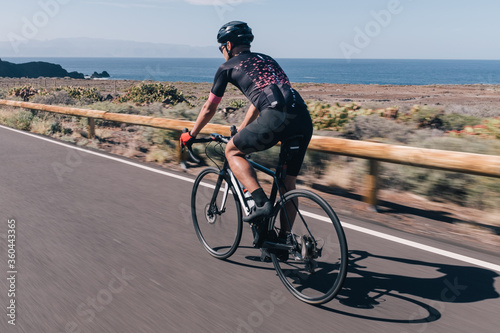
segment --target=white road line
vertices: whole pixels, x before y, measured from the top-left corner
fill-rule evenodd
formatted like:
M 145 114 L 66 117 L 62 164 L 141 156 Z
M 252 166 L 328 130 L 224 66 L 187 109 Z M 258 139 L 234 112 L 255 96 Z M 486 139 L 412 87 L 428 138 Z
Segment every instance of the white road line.
M 500 265 L 498 265 L 473 258 L 419 243 L 386 234 L 348 223 L 342 222 L 343 227 L 350 229 L 376 237 L 384 239 L 404 245 L 440 255 L 446 257 L 478 266 L 499 272 L 500 272 Z M 195 181 L 190 178 L 159 170 L 119 158 L 110 156 L 100 153 L 73 146 L 68 144 L 56 141 L 26 132 L 0 125 L 1 128 L 22 134 L 65 147 L 93 155 L 98 156 L 115 161 L 174 178 L 192 183 Z M 329 222 L 329 220 L 313 213 L 303 212 L 304 214 L 317 219 Z

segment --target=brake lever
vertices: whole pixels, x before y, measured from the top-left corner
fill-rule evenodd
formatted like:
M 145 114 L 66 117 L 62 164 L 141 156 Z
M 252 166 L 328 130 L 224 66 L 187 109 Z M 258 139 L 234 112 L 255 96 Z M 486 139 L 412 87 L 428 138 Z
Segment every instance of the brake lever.
M 197 158 L 192 150 L 191 144 L 190 146 L 187 146 L 189 155 L 190 155 L 190 157 L 195 163 L 200 164 L 201 164 L 201 159 Z

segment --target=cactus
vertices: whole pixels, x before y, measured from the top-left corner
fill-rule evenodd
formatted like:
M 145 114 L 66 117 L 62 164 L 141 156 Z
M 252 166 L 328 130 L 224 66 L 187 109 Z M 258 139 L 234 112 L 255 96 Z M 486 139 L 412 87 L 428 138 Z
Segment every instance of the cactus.
M 344 105 L 337 103 L 333 105 L 329 104 L 323 104 L 319 102 L 314 103 L 309 103 L 308 105 L 313 123 L 314 128 L 319 129 L 327 129 L 341 131 L 347 123 L 359 116 L 367 116 L 377 113 L 386 118 L 388 114 L 390 115 L 397 114 L 399 108 L 394 107 L 376 110 L 362 108 L 358 103 L 352 103 Z
M 16 87 L 12 88 L 9 92 L 9 95 L 23 98 L 24 101 L 29 101 L 29 98 L 34 96 L 43 92 L 42 90 L 36 89 L 33 86 L 29 85 L 28 86 Z
M 136 86 L 131 87 L 126 94 L 117 99 L 118 103 L 133 102 L 140 105 L 147 105 L 156 102 L 165 104 L 174 105 L 183 102 L 190 104 L 186 99 L 182 93 L 177 90 L 173 85 L 165 85 L 161 83 L 150 83 L 144 82 Z

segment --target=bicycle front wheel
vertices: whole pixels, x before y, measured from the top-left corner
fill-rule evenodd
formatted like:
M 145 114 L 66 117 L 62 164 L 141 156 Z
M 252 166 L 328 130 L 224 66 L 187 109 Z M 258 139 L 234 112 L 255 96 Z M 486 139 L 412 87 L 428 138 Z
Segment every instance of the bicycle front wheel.
M 194 182 L 191 199 L 191 207 L 194 226 L 197 235 L 204 248 L 214 257 L 221 259 L 225 259 L 231 256 L 236 250 L 241 239 L 242 231 L 242 215 L 240 203 L 231 184 L 223 177 L 219 177 L 219 170 L 216 168 L 207 168 L 200 173 Z
M 289 251 L 287 259 L 283 259 L 283 254 L 271 253 L 273 263 L 279 277 L 289 291 L 298 299 L 309 304 L 320 304 L 328 302 L 336 296 L 341 289 L 347 273 L 348 253 L 346 238 L 339 220 L 332 208 L 323 198 L 308 190 L 295 190 L 285 193 L 283 203 L 278 202 L 277 212 L 270 225 L 277 230 L 281 228 L 290 231 L 287 242 L 295 247 Z

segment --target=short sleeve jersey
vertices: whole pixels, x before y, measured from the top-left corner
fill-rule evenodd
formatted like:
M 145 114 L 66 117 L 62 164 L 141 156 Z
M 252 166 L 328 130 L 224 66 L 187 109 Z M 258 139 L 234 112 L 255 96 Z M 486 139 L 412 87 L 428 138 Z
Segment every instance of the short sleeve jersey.
M 267 98 L 261 98 L 264 88 L 272 84 L 291 87 L 290 82 L 287 76 L 277 62 L 269 56 L 260 53 L 244 52 L 230 59 L 219 67 L 216 73 L 213 86 L 210 92 L 219 100 L 223 97 L 226 87 L 229 82 L 236 86 L 252 103 L 256 107 L 260 110 L 262 110 L 269 106 L 270 102 Z

